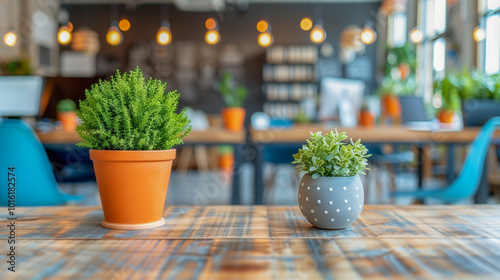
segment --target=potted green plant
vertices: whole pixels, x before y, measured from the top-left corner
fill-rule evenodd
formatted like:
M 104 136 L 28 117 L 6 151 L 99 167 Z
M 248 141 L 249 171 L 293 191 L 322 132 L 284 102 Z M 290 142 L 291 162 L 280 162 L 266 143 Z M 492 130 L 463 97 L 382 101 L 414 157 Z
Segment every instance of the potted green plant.
M 475 126 L 482 125 L 487 122 L 491 117 L 500 116 L 500 74 L 498 73 L 490 75 L 479 71 L 470 71 L 464 69 L 460 77 L 462 87 L 459 93 L 462 100 L 462 106 L 464 125 L 469 126 Z
M 217 89 L 220 93 L 226 105 L 226 106 L 222 111 L 222 117 L 225 128 L 229 130 L 236 131 L 241 131 L 243 127 L 246 113 L 245 109 L 242 107 L 245 100 L 248 95 L 248 91 L 246 87 L 236 84 L 233 77 L 229 72 L 225 72 L 222 80 L 217 85 Z
M 77 125 L 76 104 L 73 100 L 69 99 L 63 99 L 58 102 L 56 106 L 57 118 L 57 120 L 61 122 L 62 126 L 62 129 L 66 131 L 74 131 Z
M 90 157 L 93 161 L 104 214 L 103 227 L 115 229 L 142 229 L 160 226 L 165 223 L 162 214 L 173 160 L 176 154 L 174 146 L 182 143 L 183 137 L 191 131 L 190 122 L 184 111 L 177 113 L 179 93 L 175 90 L 165 94 L 166 84 L 154 79 L 145 80 L 140 68 L 125 74 L 118 72 L 108 81 L 101 80 L 85 91 L 86 99 L 80 102 L 80 109 L 76 111 L 82 122 L 76 129 L 82 140 L 78 146 L 90 148 Z
M 462 86 L 460 81 L 454 73 L 448 73 L 444 78 L 434 83 L 434 94 L 440 94 L 442 103 L 441 107 L 438 109 L 437 116 L 438 120 L 442 123 L 452 123 L 454 115 L 460 111 L 461 104 L 460 99 L 459 93 Z
M 327 229 L 342 229 L 348 227 L 361 213 L 364 203 L 364 191 L 359 175 L 364 173 L 367 165 L 368 149 L 359 141 L 347 143 L 342 142 L 348 138 L 345 132 L 340 133 L 336 131 L 322 135 L 322 132 L 312 133 L 306 144 L 293 156 L 297 172 L 305 172 L 299 184 L 298 196 L 299 208 L 307 220 L 315 227 Z

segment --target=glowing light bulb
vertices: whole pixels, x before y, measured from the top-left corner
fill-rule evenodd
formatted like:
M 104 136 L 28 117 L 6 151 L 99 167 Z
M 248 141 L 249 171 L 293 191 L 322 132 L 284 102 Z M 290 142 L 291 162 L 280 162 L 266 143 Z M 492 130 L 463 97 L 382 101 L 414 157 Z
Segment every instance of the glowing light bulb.
M 315 25 L 312 29 L 310 34 L 310 38 L 313 43 L 317 43 L 318 44 L 323 42 L 326 38 L 326 33 L 322 26 L 318 25 Z
M 67 26 L 61 26 L 58 31 L 57 35 L 57 39 L 60 45 L 68 45 L 72 40 L 72 34 L 70 28 Z
M 9 32 L 8 32 L 4 35 L 3 40 L 6 45 L 12 47 L 16 45 L 17 41 L 17 36 L 15 32 L 11 31 Z
M 265 20 L 261 20 L 257 23 L 256 27 L 259 32 L 264 32 L 268 30 L 269 29 L 269 25 L 267 21 Z
M 475 28 L 473 32 L 473 37 L 476 42 L 478 42 L 482 41 L 486 38 L 486 34 L 484 29 L 478 26 L 478 27 Z
M 374 30 L 370 27 L 369 26 L 365 26 L 362 31 L 360 35 L 360 38 L 363 43 L 367 45 L 374 43 L 376 39 L 376 34 Z
M 121 44 L 123 39 L 122 33 L 120 31 L 117 27 L 113 26 L 111 26 L 108 30 L 108 32 L 106 36 L 107 43 L 113 46 L 117 46 Z
M 217 26 L 217 22 L 212 18 L 208 18 L 205 22 L 205 27 L 209 30 L 215 29 Z
M 168 27 L 163 26 L 161 27 L 160 27 L 157 33 L 157 40 L 158 44 L 163 45 L 167 45 L 171 42 L 172 38 L 171 32 Z
M 414 28 L 410 33 L 410 39 L 413 43 L 417 44 L 423 41 L 424 37 L 423 32 L 418 29 Z
M 220 35 L 218 31 L 216 30 L 210 30 L 206 32 L 205 39 L 207 43 L 213 45 L 213 44 L 217 44 L 220 40 Z
M 302 30 L 306 31 L 310 30 L 313 26 L 313 23 L 311 19 L 309 18 L 303 18 L 300 23 L 300 26 Z
M 128 31 L 131 27 L 130 21 L 128 19 L 124 18 L 120 20 L 118 25 L 120 30 L 126 32 L 124 31 Z
M 273 42 L 273 37 L 269 32 L 266 32 L 259 34 L 258 39 L 258 44 L 263 47 L 267 47 L 271 45 Z

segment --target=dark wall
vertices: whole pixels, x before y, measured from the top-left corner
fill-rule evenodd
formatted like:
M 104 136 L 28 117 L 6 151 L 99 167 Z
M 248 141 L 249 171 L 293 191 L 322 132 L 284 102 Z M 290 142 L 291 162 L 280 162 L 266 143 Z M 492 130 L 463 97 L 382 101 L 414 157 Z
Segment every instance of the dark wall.
M 380 3 L 354 4 L 343 3 L 318 5 L 306 4 L 287 4 L 251 5 L 247 11 L 243 12 L 234 10 L 221 13 L 189 12 L 181 12 L 171 5 L 167 8 L 173 39 L 172 44 L 183 41 L 188 41 L 204 44 L 204 37 L 205 31 L 204 22 L 209 17 L 216 17 L 220 24 L 221 41 L 218 46 L 218 49 L 229 43 L 233 43 L 237 45 L 244 55 L 245 59 L 244 67 L 245 75 L 244 83 L 250 88 L 250 94 L 246 106 L 250 113 L 262 110 L 262 68 L 265 56 L 265 49 L 258 45 L 256 39 L 258 35 L 255 25 L 263 17 L 267 18 L 271 24 L 275 45 L 310 44 L 309 33 L 301 30 L 299 26 L 300 19 L 305 16 L 322 15 L 324 27 L 327 33 L 327 40 L 334 46 L 336 58 L 338 54 L 339 37 L 343 29 L 350 25 L 361 26 L 366 19 L 375 20 L 375 15 Z M 124 32 L 124 41 L 120 46 L 116 47 L 109 46 L 104 39 L 111 20 L 111 7 L 106 5 L 67 5 L 70 18 L 76 29 L 80 27 L 88 27 L 97 32 L 99 36 L 101 47 L 99 56 L 118 61 L 123 69 L 127 62 L 128 52 L 134 43 L 141 41 L 150 41 L 155 40 L 157 30 L 160 25 L 160 5 L 141 5 L 132 10 L 128 10 L 124 6 L 120 6 L 120 15 L 126 15 L 132 24 L 131 30 Z M 223 106 L 222 99 L 214 92 L 201 94 L 197 100 L 188 104 L 180 104 L 202 109 L 210 113 L 218 113 Z M 367 47 L 364 55 L 370 58 L 374 67 L 376 51 L 374 44 Z

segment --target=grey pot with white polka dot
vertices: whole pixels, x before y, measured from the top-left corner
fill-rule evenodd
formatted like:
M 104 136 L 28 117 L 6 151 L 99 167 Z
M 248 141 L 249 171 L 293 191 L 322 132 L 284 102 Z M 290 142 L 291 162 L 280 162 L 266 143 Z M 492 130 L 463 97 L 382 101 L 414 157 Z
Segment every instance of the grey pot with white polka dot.
M 361 180 L 358 176 L 346 177 L 320 177 L 313 179 L 311 175 L 304 174 L 299 184 L 298 197 L 298 202 L 300 210 L 305 217 L 313 226 L 324 229 L 343 229 L 349 226 L 360 214 L 364 205 L 364 192 Z

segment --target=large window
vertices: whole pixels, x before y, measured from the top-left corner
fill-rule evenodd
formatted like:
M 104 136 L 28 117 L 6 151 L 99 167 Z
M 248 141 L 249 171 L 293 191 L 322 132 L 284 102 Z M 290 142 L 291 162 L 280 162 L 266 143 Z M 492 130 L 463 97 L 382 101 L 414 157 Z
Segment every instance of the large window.
M 485 28 L 486 34 L 484 45 L 484 71 L 489 74 L 492 74 L 500 72 L 500 16 L 499 12 L 500 6 L 500 0 L 485 0 L 483 6 L 483 13 L 481 16 L 481 25 Z

